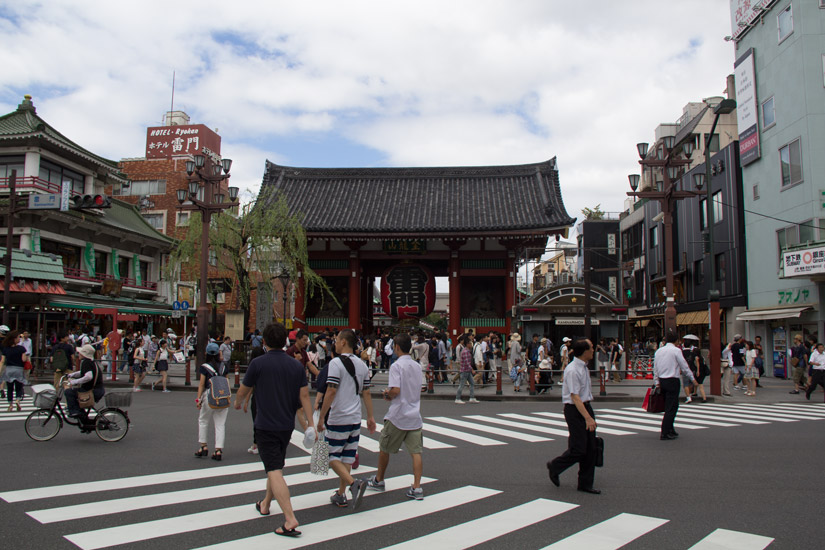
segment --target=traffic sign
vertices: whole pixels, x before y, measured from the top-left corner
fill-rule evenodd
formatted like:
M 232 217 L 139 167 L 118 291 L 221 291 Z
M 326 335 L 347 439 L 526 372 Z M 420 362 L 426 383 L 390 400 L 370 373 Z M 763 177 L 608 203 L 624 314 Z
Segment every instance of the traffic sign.
M 180 318 L 183 316 L 183 312 L 180 310 L 173 310 L 172 314 L 172 318 Z
M 60 209 L 60 196 L 56 194 L 51 194 L 31 193 L 28 198 L 28 209 L 36 210 L 39 209 Z
M 181 303 L 178 301 L 174 301 L 172 305 L 174 310 L 176 311 L 181 309 Z
M 180 302 L 180 309 L 185 311 L 189 309 L 190 307 L 190 305 L 188 301 L 184 300 Z

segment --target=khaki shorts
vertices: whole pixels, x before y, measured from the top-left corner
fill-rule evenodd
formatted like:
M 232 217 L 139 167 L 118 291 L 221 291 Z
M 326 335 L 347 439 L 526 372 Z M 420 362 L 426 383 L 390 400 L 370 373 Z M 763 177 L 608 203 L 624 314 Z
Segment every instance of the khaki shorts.
M 423 454 L 423 433 L 421 428 L 414 430 L 405 431 L 396 427 L 389 421 L 385 421 L 379 440 L 379 447 L 381 452 L 392 454 L 398 453 L 403 442 L 410 454 Z

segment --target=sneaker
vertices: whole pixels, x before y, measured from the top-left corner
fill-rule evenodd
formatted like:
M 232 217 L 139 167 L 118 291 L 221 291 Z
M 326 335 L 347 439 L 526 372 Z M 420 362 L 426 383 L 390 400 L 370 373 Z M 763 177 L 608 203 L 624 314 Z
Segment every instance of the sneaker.
M 353 483 L 350 485 L 350 489 L 353 499 L 353 511 L 357 510 L 360 505 L 365 492 L 367 487 L 367 481 L 359 479 L 355 479 Z
M 305 432 L 303 440 L 303 445 L 306 449 L 310 449 L 313 447 L 316 440 L 316 432 L 314 428 L 309 426 Z
M 143 391 L 139 388 L 133 388 L 133 392 L 140 392 Z
M 686 404 L 692 402 L 692 397 L 688 396 L 686 399 Z
M 423 492 L 423 488 L 419 487 L 420 488 L 415 488 L 411 486 L 405 494 L 408 498 L 418 500 L 423 500 L 424 496 Z
M 345 494 L 339 494 L 336 490 L 330 498 L 330 502 L 335 505 L 339 507 L 348 507 L 348 502 L 347 498 Z
M 171 393 L 171 390 L 165 389 L 161 391 L 163 392 L 161 393 Z
M 258 455 L 259 453 L 259 452 L 256 446 L 252 445 L 247 451 L 249 454 Z
M 373 490 L 380 491 L 385 491 L 385 481 L 377 481 L 375 474 L 367 480 L 367 487 Z
M 467 402 L 472 403 L 479 403 L 478 399 L 472 398 Z
M 459 399 L 456 399 L 455 402 L 457 404 L 465 404 L 465 402 Z
M 735 385 L 734 384 L 733 389 L 737 390 L 741 390 L 743 388 L 739 387 L 741 386 Z

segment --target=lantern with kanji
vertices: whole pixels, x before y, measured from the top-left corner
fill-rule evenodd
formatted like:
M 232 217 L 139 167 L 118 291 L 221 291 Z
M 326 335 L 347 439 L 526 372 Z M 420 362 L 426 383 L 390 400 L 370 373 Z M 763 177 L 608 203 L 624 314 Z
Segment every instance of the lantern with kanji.
M 422 318 L 428 315 L 434 309 L 436 289 L 435 279 L 429 269 L 421 265 L 415 264 L 402 264 L 390 268 L 384 272 L 381 282 L 381 300 L 384 311 L 389 315 L 398 319 L 415 318 Z

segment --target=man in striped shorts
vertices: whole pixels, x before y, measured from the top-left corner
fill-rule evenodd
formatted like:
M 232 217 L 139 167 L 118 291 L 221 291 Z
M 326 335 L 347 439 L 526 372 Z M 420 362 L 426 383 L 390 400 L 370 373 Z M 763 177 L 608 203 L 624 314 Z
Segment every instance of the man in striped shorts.
M 318 424 L 318 434 L 322 433 L 328 411 L 329 417 L 326 423 L 325 439 L 329 445 L 330 468 L 340 477 L 339 489 L 331 496 L 331 503 L 339 507 L 349 506 L 345 488 L 349 486 L 353 500 L 353 511 L 358 508 L 367 486 L 367 481 L 353 478 L 350 472 L 356 456 L 360 436 L 361 422 L 361 395 L 367 412 L 367 426 L 371 434 L 376 431 L 376 427 L 370 393 L 370 373 L 368 368 L 353 352 L 356 346 L 356 337 L 353 331 L 348 329 L 340 332 L 335 341 L 336 358 L 331 361 L 328 367 L 327 390 L 325 394 Z

